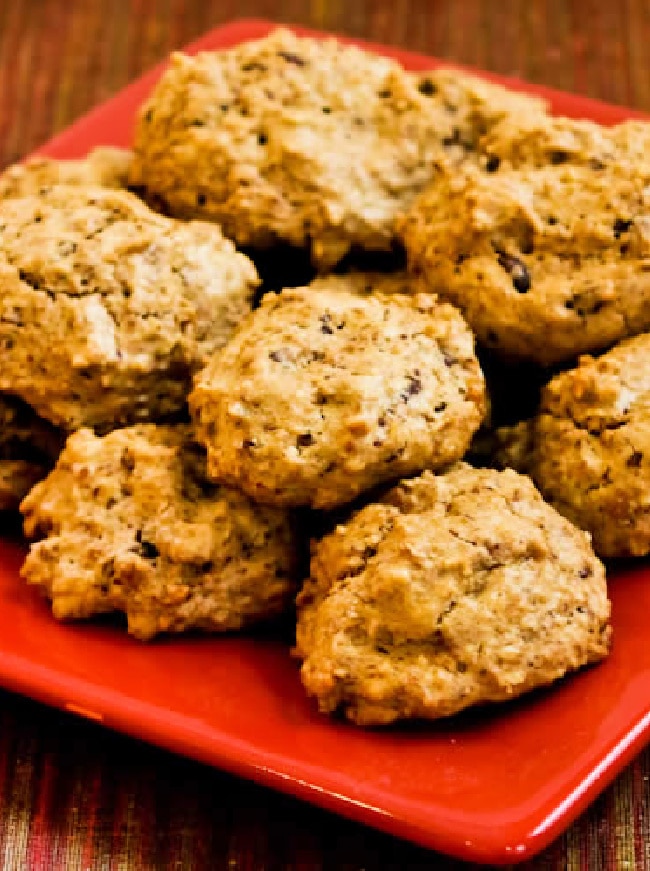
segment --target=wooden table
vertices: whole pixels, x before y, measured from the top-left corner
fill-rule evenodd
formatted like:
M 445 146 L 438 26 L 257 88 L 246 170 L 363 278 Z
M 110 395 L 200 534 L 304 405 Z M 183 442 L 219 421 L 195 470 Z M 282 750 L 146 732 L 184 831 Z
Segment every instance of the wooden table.
M 650 4 L 641 0 L 517 0 L 458 0 L 169 0 L 1 0 L 0 5 L 0 166 L 13 162 L 165 56 L 209 28 L 236 17 L 261 16 L 364 37 L 650 111 Z M 3 869 L 223 869 L 445 869 L 467 867 L 267 790 L 163 752 L 24 699 L 0 691 L 0 862 Z M 536 869 L 650 869 L 650 752 L 644 752 L 554 846 L 525 867 Z

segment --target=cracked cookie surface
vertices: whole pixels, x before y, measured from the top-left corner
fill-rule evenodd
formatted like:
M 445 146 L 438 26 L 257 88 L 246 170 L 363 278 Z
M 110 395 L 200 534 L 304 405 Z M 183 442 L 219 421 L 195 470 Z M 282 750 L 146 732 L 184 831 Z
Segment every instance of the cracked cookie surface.
M 292 521 L 286 511 L 256 506 L 240 492 L 206 481 L 204 451 L 194 443 L 190 427 L 141 424 L 98 437 L 85 428 L 70 436 L 53 472 L 33 489 L 21 506 L 27 537 L 42 539 L 32 544 L 21 575 L 50 598 L 55 618 L 76 619 L 113 611 L 125 611 L 130 634 L 146 640 L 161 632 L 180 632 L 192 629 L 211 631 L 231 631 L 278 614 L 290 605 L 295 591 L 296 543 Z
M 251 306 L 258 275 L 249 259 L 237 252 L 215 225 L 198 222 L 183 224 L 155 214 L 130 193 L 102 188 L 55 186 L 46 194 L 0 202 L 0 390 L 18 394 L 43 417 L 70 432 L 84 425 L 104 429 L 172 414 L 183 408 L 192 374 L 210 353 L 222 345 Z
M 197 376 L 189 402 L 197 427 L 197 438 L 208 447 L 208 468 L 210 476 L 241 488 L 256 500 L 273 504 L 330 508 L 347 502 L 369 488 L 427 468 L 438 468 L 461 457 L 485 413 L 485 382 L 474 352 L 473 337 L 456 309 L 430 295 L 417 292 L 418 284 L 402 275 L 367 275 L 323 277 L 307 287 L 285 290 L 278 296 L 266 295 L 261 306 L 246 319 L 229 343 L 217 353 Z
M 576 528 L 545 503 L 529 479 L 512 471 L 477 470 L 461 463 L 442 475 L 427 474 L 400 484 L 379 502 L 366 507 L 314 546 L 310 576 L 299 595 L 296 655 L 303 660 L 301 676 L 308 693 L 316 697 L 322 712 L 340 711 L 359 725 L 380 725 L 406 718 L 434 718 L 451 715 L 473 704 L 506 700 L 561 678 L 568 672 L 606 657 L 610 642 L 609 611 L 604 568 L 591 549 L 588 535 Z
M 56 184 L 95 186 L 122 189 L 126 188 L 132 154 L 129 150 L 105 146 L 101 146 L 92 150 L 85 158 L 74 160 L 60 160 L 43 157 L 34 157 L 21 164 L 16 164 L 8 168 L 0 174 L 0 200 L 47 193 Z
M 215 219 L 238 244 L 265 248 L 280 241 L 311 249 L 313 262 L 324 268 L 340 261 L 351 247 L 389 251 L 395 243 L 394 218 L 436 174 L 435 159 L 446 153 L 453 159 L 464 156 L 494 122 L 511 112 L 541 111 L 542 101 L 448 70 L 416 75 L 405 72 L 395 61 L 329 40 L 302 38 L 280 29 L 263 39 L 220 52 L 172 56 L 171 65 L 142 109 L 136 131 L 131 183 L 164 202 L 171 215 Z
M 603 557 L 641 556 L 650 553 L 650 335 L 644 334 L 625 341 L 597 359 L 585 356 L 576 368 L 556 376 L 543 390 L 539 412 L 534 418 L 498 432 L 497 460 L 502 465 L 509 465 L 531 475 L 548 501 L 577 525 L 591 533 L 595 550 Z
M 620 163 L 601 171 L 586 165 L 569 164 L 486 173 L 467 166 L 463 172 L 449 172 L 419 198 L 400 224 L 411 268 L 422 273 L 441 295 L 458 305 L 480 341 L 507 358 L 526 359 L 545 365 L 561 363 L 583 353 L 604 349 L 621 339 L 650 329 L 650 164 Z

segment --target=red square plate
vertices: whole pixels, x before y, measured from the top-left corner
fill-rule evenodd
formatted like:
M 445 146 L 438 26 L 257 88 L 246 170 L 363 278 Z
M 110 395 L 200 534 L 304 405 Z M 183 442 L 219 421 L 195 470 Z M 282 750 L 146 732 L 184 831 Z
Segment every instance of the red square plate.
M 334 722 L 318 714 L 301 689 L 297 668 L 280 642 L 249 638 L 196 638 L 143 645 L 108 625 L 57 625 L 44 602 L 18 579 L 23 547 L 0 540 L 0 684 L 175 751 L 288 792 L 381 829 L 469 860 L 506 864 L 529 857 L 553 840 L 626 765 L 650 737 L 650 648 L 646 616 L 650 611 L 650 572 L 641 566 L 614 571 L 611 578 L 615 640 L 613 653 L 606 662 L 523 700 L 426 726 L 369 731 Z M 135 110 L 162 71 L 159 67 L 47 144 L 40 152 L 59 157 L 77 157 L 96 144 L 129 144 Z M 513 88 L 547 95 L 557 112 L 612 123 L 639 113 L 511 81 Z M 218 49 L 266 34 L 273 25 L 258 21 L 241 21 L 211 32 L 188 49 Z M 435 66 L 434 59 L 376 46 L 414 70 Z

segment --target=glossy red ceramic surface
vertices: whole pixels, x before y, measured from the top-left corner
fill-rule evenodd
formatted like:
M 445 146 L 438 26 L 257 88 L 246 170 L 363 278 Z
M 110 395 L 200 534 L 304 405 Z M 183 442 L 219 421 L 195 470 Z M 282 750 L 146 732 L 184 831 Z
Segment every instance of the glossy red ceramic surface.
M 611 572 L 615 647 L 608 661 L 527 699 L 435 724 L 382 731 L 361 730 L 320 716 L 301 689 L 296 665 L 280 642 L 249 638 L 195 638 L 142 645 L 109 625 L 58 625 L 51 617 L 46 603 L 18 579 L 22 546 L 0 539 L 0 683 L 9 688 L 176 751 L 293 794 L 376 827 L 466 859 L 504 864 L 530 857 L 557 836 L 615 776 L 650 737 L 650 649 L 647 620 L 650 609 L 650 572 L 643 566 Z M 157 69 L 84 118 L 43 148 L 42 153 L 63 157 L 78 156 L 99 143 L 129 144 L 135 110 L 161 71 Z M 546 94 L 558 112 L 612 123 L 634 114 L 626 110 L 518 83 L 509 83 L 520 89 Z M 268 32 L 268 23 L 247 21 L 217 29 L 189 48 L 222 48 Z M 433 67 L 433 59 L 375 46 L 413 68 Z

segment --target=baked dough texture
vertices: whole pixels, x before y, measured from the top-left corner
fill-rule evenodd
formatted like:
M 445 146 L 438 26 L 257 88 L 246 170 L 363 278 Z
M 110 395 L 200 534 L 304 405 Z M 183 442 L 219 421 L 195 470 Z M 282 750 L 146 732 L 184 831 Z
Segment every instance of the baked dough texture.
M 428 294 L 417 293 L 418 283 L 401 275 L 366 274 L 318 279 L 313 285 L 266 296 L 225 347 L 218 351 L 196 378 L 189 404 L 197 427 L 197 438 L 208 447 L 208 474 L 216 480 L 236 486 L 261 503 L 328 508 L 347 503 L 367 489 L 428 468 L 438 468 L 463 456 L 486 411 L 484 379 L 474 353 L 473 337 L 456 309 Z
M 299 595 L 296 654 L 302 661 L 301 678 L 309 694 L 315 696 L 322 712 L 340 712 L 359 725 L 384 725 L 399 719 L 444 717 L 479 703 L 503 701 L 552 682 L 571 671 L 607 656 L 610 639 L 610 610 L 603 567 L 591 549 L 588 537 L 546 504 L 529 479 L 512 471 L 477 470 L 461 463 L 439 477 L 429 473 L 396 486 L 381 503 L 370 504 L 314 546 L 310 576 Z
M 32 409 L 16 397 L 0 393 L 0 511 L 15 511 L 24 497 L 35 483 L 47 474 L 63 444 L 62 434 L 35 414 Z
M 569 163 L 587 166 L 597 172 L 605 171 L 613 164 L 627 163 L 631 164 L 648 163 L 650 152 L 650 123 L 642 121 L 627 121 L 608 128 L 591 121 L 549 116 L 542 112 L 516 113 L 512 112 L 490 127 L 480 142 L 480 150 L 484 156 L 484 166 L 489 171 L 495 172 L 502 168 L 539 168 Z
M 27 537 L 42 539 L 32 544 L 22 570 L 23 577 L 51 599 L 53 614 L 57 619 L 76 619 L 113 611 L 125 611 L 130 634 L 146 640 L 161 632 L 180 632 L 192 629 L 219 631 L 234 630 L 280 613 L 291 604 L 295 590 L 296 544 L 292 522 L 287 512 L 257 506 L 237 491 L 211 484 L 206 480 L 204 451 L 193 442 L 190 427 L 141 424 L 98 437 L 85 428 L 71 435 L 53 472 L 33 489 L 21 506 Z
M 599 358 L 583 357 L 576 368 L 557 375 L 542 392 L 539 412 L 534 418 L 498 432 L 497 461 L 530 474 L 548 501 L 577 525 L 591 533 L 595 550 L 603 557 L 643 556 L 650 553 L 650 335 L 644 334 L 623 342 Z
M 282 242 L 310 249 L 314 263 L 324 269 L 340 261 L 350 249 L 389 250 L 395 245 L 394 218 L 437 174 L 436 159 L 446 153 L 454 160 L 473 150 L 479 137 L 508 112 L 541 111 L 542 102 L 455 72 L 435 71 L 422 75 L 407 74 L 396 62 L 335 41 L 301 38 L 282 28 L 263 39 L 218 52 L 172 56 L 171 65 L 140 112 L 135 138 L 131 183 L 163 204 L 171 215 L 216 220 L 239 245 L 263 248 Z
M 606 349 L 618 340 L 650 329 L 650 163 L 620 162 L 599 170 L 587 165 L 567 164 L 486 173 L 468 165 L 463 171 L 448 172 L 420 198 L 399 224 L 412 270 L 420 271 L 438 292 L 460 308 L 480 342 L 510 359 L 526 359 L 545 365 L 564 363 L 583 353 Z
M 45 194 L 0 202 L 0 389 L 20 396 L 46 419 L 70 432 L 84 425 L 103 430 L 146 419 L 159 419 L 183 408 L 192 374 L 211 353 L 225 342 L 250 306 L 258 278 L 250 259 L 237 252 L 214 224 L 195 222 L 184 224 L 156 215 L 130 193 L 103 188 L 58 185 Z
M 52 186 L 60 184 L 68 185 L 97 186 L 121 189 L 126 189 L 132 155 L 128 150 L 106 146 L 101 146 L 92 150 L 85 158 L 74 160 L 59 160 L 43 157 L 32 158 L 22 164 L 16 164 L 6 169 L 0 176 L 0 200 L 47 193 Z

